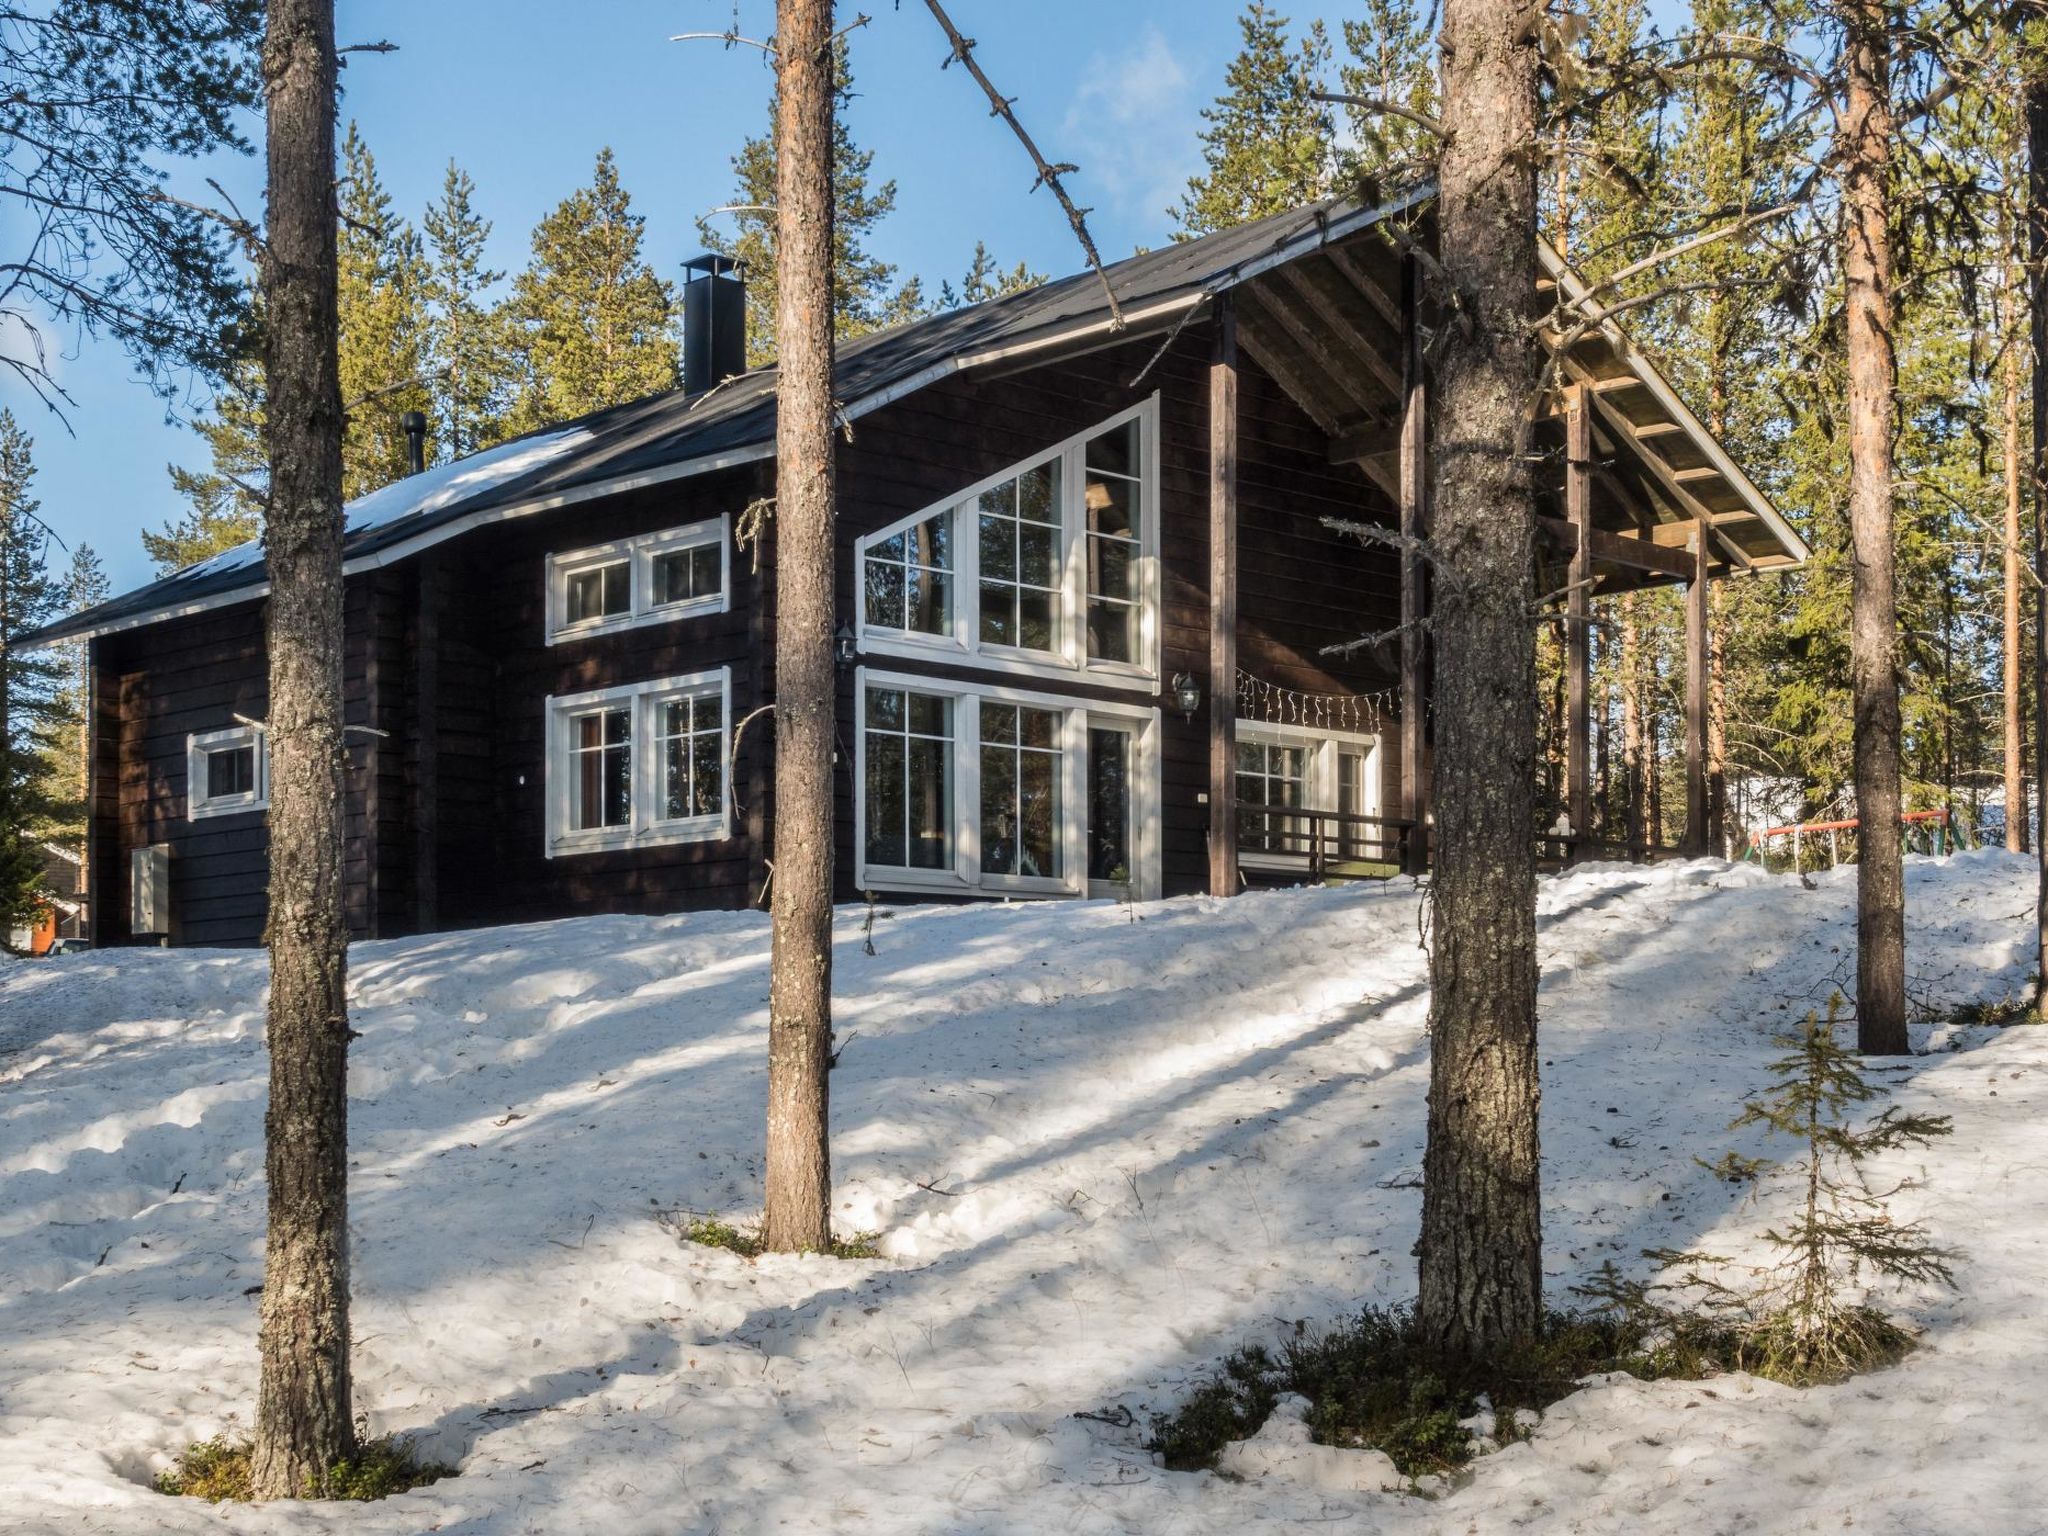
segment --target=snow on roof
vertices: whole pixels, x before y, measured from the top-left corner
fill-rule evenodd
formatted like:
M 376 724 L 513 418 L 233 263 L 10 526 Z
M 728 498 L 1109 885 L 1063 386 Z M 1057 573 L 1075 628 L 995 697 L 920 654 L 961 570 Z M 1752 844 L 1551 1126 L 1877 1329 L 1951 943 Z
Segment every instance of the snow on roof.
M 352 535 L 392 527 L 405 520 L 426 517 L 544 466 L 592 440 L 589 428 L 577 426 L 521 438 L 398 480 L 349 503 L 346 512 L 346 532 Z
M 574 427 L 521 438 L 401 479 L 352 500 L 345 506 L 345 537 L 390 528 L 406 520 L 426 517 L 545 465 L 590 440 L 587 428 Z M 172 579 L 206 577 L 246 569 L 264 560 L 261 540 L 251 540 L 179 570 Z
M 417 476 L 364 498 L 352 508 L 344 556 L 352 572 L 386 563 L 482 522 L 773 456 L 776 373 L 762 368 L 692 397 L 675 391 L 599 411 L 558 429 L 446 465 L 447 477 L 423 489 Z M 834 389 L 847 421 L 978 362 L 1100 336 L 1116 327 L 1101 279 L 1087 272 L 923 319 L 850 341 L 838 349 Z M 1131 334 L 1172 323 L 1212 293 L 1426 202 L 1431 188 L 1415 187 L 1377 206 L 1335 199 L 1134 256 L 1108 266 L 1105 276 Z M 67 618 L 23 639 L 37 646 L 142 625 L 260 596 L 267 588 L 258 548 L 246 546 Z M 393 504 L 366 508 L 390 492 Z

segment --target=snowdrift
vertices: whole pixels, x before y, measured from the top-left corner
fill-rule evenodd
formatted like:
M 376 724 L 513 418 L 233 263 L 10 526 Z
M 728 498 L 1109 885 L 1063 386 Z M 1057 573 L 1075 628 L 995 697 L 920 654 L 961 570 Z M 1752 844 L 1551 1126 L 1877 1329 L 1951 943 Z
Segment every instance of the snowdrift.
M 1906 1297 L 1926 1345 L 1899 1370 L 1807 1394 L 1749 1381 L 1596 1385 L 1552 1409 L 1531 1441 L 1482 1460 L 1469 1484 L 1436 1501 L 1355 1489 L 1311 1455 L 1264 1456 L 1249 1480 L 1163 1472 L 1141 1447 L 1147 1424 L 1228 1348 L 1412 1292 L 1427 1071 L 1423 958 L 1412 891 L 1358 887 L 1127 907 L 1105 903 L 885 911 L 864 954 L 860 910 L 841 913 L 833 1122 L 839 1228 L 881 1232 L 881 1261 L 761 1260 L 678 1245 L 656 1213 L 758 1211 L 769 931 L 761 914 L 587 919 L 358 946 L 353 953 L 352 1173 L 357 1395 L 374 1431 L 403 1430 L 463 1475 L 377 1506 L 214 1510 L 148 1492 L 148 1477 L 189 1441 L 245 1428 L 254 1403 L 262 1209 L 262 955 L 139 950 L 0 966 L 0 1529 L 28 1531 L 662 1532 L 1219 1532 L 1341 1522 L 1372 1530 L 2021 1532 L 2048 1529 L 2048 1475 L 2034 1445 L 2048 1402 L 2048 1031 L 1921 1028 L 1934 1052 L 1884 1069 L 1900 1101 L 1957 1118 L 1896 1205 L 1966 1252 L 1960 1295 Z M 1770 1036 L 1851 976 L 1854 885 L 1709 862 L 1581 869 L 1542 886 L 1546 1268 L 1552 1290 L 1653 1244 L 1738 1250 L 1767 1217 L 1693 1164 L 1738 1143 L 1723 1130 L 1775 1051 Z M 1912 995 L 1931 1011 L 2021 987 L 2032 964 L 2032 864 L 1992 851 L 1909 865 Z

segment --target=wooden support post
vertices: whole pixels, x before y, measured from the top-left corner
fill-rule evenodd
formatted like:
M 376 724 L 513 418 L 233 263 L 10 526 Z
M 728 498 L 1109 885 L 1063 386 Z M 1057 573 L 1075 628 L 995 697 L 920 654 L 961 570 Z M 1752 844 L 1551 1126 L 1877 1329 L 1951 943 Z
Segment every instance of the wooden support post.
M 440 691 L 440 626 L 447 590 L 445 570 L 437 553 L 424 554 L 418 565 L 413 689 L 414 717 L 410 734 L 412 758 L 413 886 L 413 932 L 426 934 L 439 928 L 438 859 L 438 782 Z
M 1427 601 L 1425 561 L 1412 542 L 1403 549 L 1400 566 L 1402 818 L 1413 823 L 1407 844 L 1406 873 L 1420 876 L 1428 863 L 1427 826 L 1430 801 L 1426 747 L 1426 635 L 1422 627 Z M 1402 410 L 1398 443 L 1399 520 L 1403 540 L 1419 540 L 1427 532 L 1427 393 L 1419 329 L 1419 276 L 1412 258 L 1403 261 L 1401 302 L 1403 331 Z
M 1708 613 L 1711 547 L 1711 527 L 1703 517 L 1697 520 L 1693 537 L 1694 573 L 1687 591 L 1685 611 L 1687 681 L 1685 753 L 1687 810 L 1684 852 L 1694 857 L 1707 853 L 1707 772 L 1706 755 L 1709 677 L 1711 664 Z
M 1239 887 L 1235 787 L 1237 636 L 1237 528 L 1238 388 L 1236 314 L 1228 293 L 1215 299 L 1215 335 L 1210 377 L 1210 664 L 1209 885 L 1212 896 L 1232 896 Z
M 1592 800 L 1590 772 L 1590 597 L 1593 574 L 1593 537 L 1591 506 L 1593 464 L 1590 413 L 1583 386 L 1573 385 L 1566 391 L 1566 510 L 1575 534 L 1567 608 L 1566 671 L 1567 678 L 1566 757 L 1567 812 L 1572 832 L 1579 838 L 1590 837 Z M 1567 861 L 1575 857 L 1577 844 L 1567 846 Z

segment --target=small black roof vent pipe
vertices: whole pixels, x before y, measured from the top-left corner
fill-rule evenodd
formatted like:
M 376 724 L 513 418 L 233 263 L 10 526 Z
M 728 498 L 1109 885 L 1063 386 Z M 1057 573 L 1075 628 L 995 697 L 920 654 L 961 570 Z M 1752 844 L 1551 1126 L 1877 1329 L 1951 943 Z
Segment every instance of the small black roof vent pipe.
M 415 410 L 404 413 L 401 419 L 401 425 L 407 439 L 409 473 L 415 475 L 423 472 L 425 465 L 425 440 L 428 427 L 428 419 L 424 413 Z

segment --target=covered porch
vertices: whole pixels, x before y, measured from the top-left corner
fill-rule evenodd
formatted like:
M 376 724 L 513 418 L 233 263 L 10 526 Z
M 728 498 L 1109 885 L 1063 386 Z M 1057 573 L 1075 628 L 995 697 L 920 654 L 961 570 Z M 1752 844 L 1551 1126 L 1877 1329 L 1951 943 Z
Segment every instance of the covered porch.
M 1216 291 L 1209 382 L 1210 679 L 1237 679 L 1229 694 L 1217 686 L 1209 717 L 1209 889 L 1227 895 L 1260 878 L 1359 878 L 1425 871 L 1430 860 L 1429 398 L 1425 348 L 1436 319 L 1413 247 L 1434 238 L 1426 220 L 1406 233 L 1370 228 Z M 1562 296 L 1576 319 L 1545 331 L 1555 368 L 1537 423 L 1537 592 L 1563 632 L 1562 809 L 1540 836 L 1537 857 L 1547 863 L 1705 853 L 1712 845 L 1708 753 L 1712 584 L 1729 576 L 1793 568 L 1808 553 L 1797 534 L 1562 259 L 1542 247 L 1545 296 Z M 1239 617 L 1238 377 L 1246 361 L 1271 378 L 1323 432 L 1331 464 L 1356 466 L 1373 493 L 1361 501 L 1354 536 L 1388 547 L 1399 569 L 1399 625 L 1347 641 L 1385 653 L 1399 681 L 1384 696 L 1358 697 L 1348 706 L 1361 776 L 1375 751 L 1387 754 L 1384 804 L 1352 790 L 1341 723 L 1330 765 L 1275 772 L 1263 741 L 1275 692 L 1240 655 L 1248 637 Z M 1598 600 L 1658 588 L 1683 589 L 1683 826 L 1677 845 L 1597 826 L 1594 809 L 1593 642 Z M 1346 699 L 1309 693 L 1279 707 L 1346 714 Z

